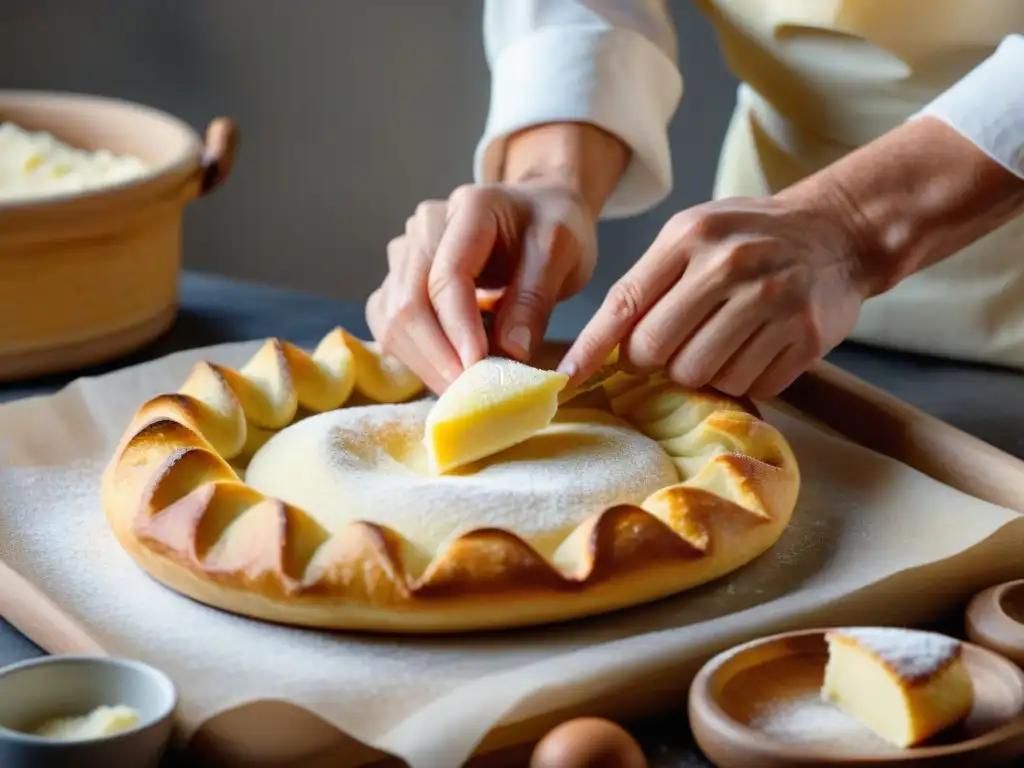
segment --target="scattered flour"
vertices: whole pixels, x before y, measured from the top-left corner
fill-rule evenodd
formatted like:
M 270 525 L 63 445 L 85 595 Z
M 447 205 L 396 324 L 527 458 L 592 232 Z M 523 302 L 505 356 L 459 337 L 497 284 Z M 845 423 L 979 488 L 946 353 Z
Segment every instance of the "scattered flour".
M 422 441 L 430 400 L 405 404 L 341 409 L 305 419 L 275 435 L 252 459 L 245 480 L 255 489 L 301 507 L 332 531 L 353 520 L 366 520 L 390 526 L 429 552 L 468 529 L 502 526 L 523 535 L 542 550 L 592 513 L 617 504 L 641 502 L 652 492 L 679 480 L 671 459 L 656 443 L 618 419 L 595 410 L 564 409 L 549 427 L 522 443 L 450 476 L 434 477 L 426 473 Z
M 888 745 L 864 725 L 832 704 L 814 694 L 775 703 L 761 711 L 748 723 L 749 727 L 780 741 L 810 745 L 830 745 L 842 750 L 871 751 L 889 751 Z

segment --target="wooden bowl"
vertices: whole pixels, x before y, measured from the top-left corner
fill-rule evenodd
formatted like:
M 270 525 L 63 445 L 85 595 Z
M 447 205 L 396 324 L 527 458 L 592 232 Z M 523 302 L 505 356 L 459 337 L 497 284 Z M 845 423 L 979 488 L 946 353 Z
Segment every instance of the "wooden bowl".
M 219 117 L 208 126 L 205 142 L 183 121 L 151 108 L 114 99 L 73 94 L 0 90 L 0 122 L 11 121 L 29 131 L 46 131 L 74 147 L 138 156 L 150 166 L 149 172 L 137 179 L 83 192 L 0 202 L 0 382 L 71 370 L 112 359 L 144 345 L 171 326 L 176 313 L 183 213 L 189 201 L 214 191 L 230 174 L 237 144 L 237 129 L 231 120 Z
M 1001 654 L 1020 666 L 1024 668 L 1024 579 L 998 585 L 985 590 L 972 599 L 966 611 L 965 622 L 967 635 L 975 643 Z
M 977 645 L 964 644 L 963 660 L 974 682 L 976 703 L 966 722 L 941 734 L 924 746 L 902 750 L 888 745 L 865 728 L 821 700 L 819 694 L 828 655 L 824 629 L 788 633 L 757 640 L 716 656 L 698 672 L 689 694 L 690 723 L 698 744 L 712 761 L 723 768 L 780 768 L 784 766 L 876 766 L 893 765 L 962 766 L 988 765 L 1024 755 L 1024 673 L 1010 661 Z

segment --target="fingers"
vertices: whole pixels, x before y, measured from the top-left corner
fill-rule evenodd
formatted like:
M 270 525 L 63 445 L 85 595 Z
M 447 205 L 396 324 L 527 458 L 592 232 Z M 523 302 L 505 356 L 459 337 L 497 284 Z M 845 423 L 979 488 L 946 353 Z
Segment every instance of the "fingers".
M 492 252 L 498 235 L 496 218 L 489 206 L 487 196 L 480 194 L 467 194 L 453 197 L 446 226 L 439 242 L 427 279 L 428 296 L 441 328 L 457 353 L 463 368 L 469 367 L 483 358 L 487 351 L 487 341 L 483 322 L 476 298 L 476 278 L 483 270 Z
M 712 384 L 730 395 L 774 396 L 791 384 L 807 367 L 843 338 L 855 324 L 863 293 L 837 265 L 845 264 L 843 254 L 831 253 L 832 242 L 793 225 L 805 220 L 776 203 L 741 200 L 701 205 L 672 217 L 648 252 L 614 287 L 558 367 L 577 385 L 595 372 L 617 344 L 622 367 L 643 372 L 664 370 L 670 378 L 692 389 Z
M 408 254 L 403 251 L 394 258 L 389 254 L 389 269 L 401 278 L 405 278 L 405 272 L 411 268 L 416 269 L 425 279 L 445 231 L 447 216 L 447 204 L 442 201 L 426 201 L 418 205 L 415 213 L 406 222 L 405 237 L 409 250 L 420 259 L 410 259 Z M 409 279 L 400 279 L 399 283 L 406 284 Z
M 721 304 L 721 298 L 717 293 L 707 290 L 705 285 L 691 273 L 685 273 L 681 280 L 666 293 L 636 325 L 623 341 L 620 353 L 623 368 L 631 371 L 647 373 L 665 368 L 677 351 L 697 330 Z
M 753 384 L 772 363 L 792 342 L 792 332 L 785 324 L 769 323 L 761 326 L 747 338 L 735 353 L 716 373 L 711 383 L 717 389 L 726 394 L 738 397 L 748 394 Z
M 420 358 L 427 362 L 419 365 L 429 380 L 450 383 L 460 374 L 461 368 L 458 356 L 438 323 L 429 299 L 427 287 L 429 273 L 438 241 L 443 233 L 445 209 L 443 203 L 426 203 L 419 206 L 416 213 L 407 224 L 407 235 L 398 241 L 389 257 L 389 263 L 394 263 L 394 287 L 388 309 L 392 330 L 394 354 L 402 359 L 409 358 L 407 365 L 412 368 Z M 444 391 L 432 385 L 428 384 L 436 392 Z
M 389 246 L 389 275 L 385 285 L 373 297 L 367 313 L 383 346 L 401 358 L 437 391 L 487 354 L 490 333 L 494 347 L 510 357 L 528 361 L 540 342 L 556 302 L 579 290 L 592 273 L 596 251 L 594 223 L 589 213 L 569 194 L 555 188 L 527 193 L 499 185 L 461 187 L 444 203 L 427 204 L 408 220 L 405 234 Z M 486 330 L 480 300 L 496 305 L 498 314 L 492 327 Z
M 818 357 L 810 344 L 803 342 L 797 342 L 784 349 L 773 361 L 749 388 L 749 393 L 751 397 L 759 399 L 768 399 L 776 396 L 789 387 Z
M 579 260 L 579 245 L 575 235 L 562 225 L 555 225 L 550 231 L 537 233 L 527 239 L 515 274 L 503 298 L 496 322 L 495 337 L 497 345 L 507 355 L 524 362 L 530 359 L 537 345 L 542 338 L 567 277 Z
M 704 339 L 705 349 L 714 351 L 706 355 L 691 351 L 690 344 L 685 344 L 666 371 L 671 379 L 687 387 L 700 388 L 709 384 L 725 394 L 737 397 L 748 395 L 758 399 L 768 399 L 776 396 L 787 388 L 815 360 L 814 347 L 810 340 L 800 332 L 799 324 L 791 320 L 766 321 L 752 330 L 750 323 L 736 324 L 734 333 L 726 333 L 727 321 L 718 322 L 717 318 L 708 324 L 708 332 Z M 713 326 L 721 329 L 721 343 L 713 338 Z
M 442 393 L 461 371 L 459 360 L 434 317 L 426 292 L 426 272 L 430 267 L 413 264 L 418 259 L 406 258 L 404 267 L 389 274 L 380 288 L 371 295 L 367 302 L 366 316 L 371 332 L 383 351 L 398 358 L 408 367 L 434 392 Z M 397 238 L 389 247 L 389 259 L 404 260 L 399 254 L 407 251 L 408 241 L 404 238 Z
M 756 304 L 757 291 L 748 289 L 724 303 L 677 351 L 667 365 L 667 372 L 670 378 L 688 387 L 699 388 L 708 385 L 734 354 L 765 322 L 763 309 Z M 685 303 L 679 311 L 682 317 L 692 316 Z M 686 322 L 699 323 L 702 318 L 695 318 Z
M 578 383 L 595 373 L 610 353 L 682 275 L 686 265 L 686 252 L 678 246 L 678 237 L 666 227 L 651 247 L 625 275 L 613 285 L 598 311 L 585 327 L 563 359 L 557 370 L 570 375 L 572 384 Z
M 387 250 L 389 272 L 383 284 L 367 301 L 367 321 L 382 350 L 402 360 L 431 390 L 440 393 L 462 372 L 460 360 L 436 319 L 428 294 L 427 283 L 436 248 L 444 230 L 446 204 L 439 201 L 427 201 L 419 206 L 415 214 L 407 221 L 405 234 L 391 241 Z

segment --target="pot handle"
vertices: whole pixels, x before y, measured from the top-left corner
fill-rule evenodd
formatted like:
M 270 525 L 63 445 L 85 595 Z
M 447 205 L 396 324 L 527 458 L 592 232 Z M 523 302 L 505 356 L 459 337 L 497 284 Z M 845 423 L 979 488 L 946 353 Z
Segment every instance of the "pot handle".
M 200 196 L 209 195 L 223 184 L 230 174 L 234 164 L 239 138 L 239 131 L 234 120 L 227 117 L 217 117 L 209 123 L 205 136 L 205 144 L 201 162 L 201 171 Z

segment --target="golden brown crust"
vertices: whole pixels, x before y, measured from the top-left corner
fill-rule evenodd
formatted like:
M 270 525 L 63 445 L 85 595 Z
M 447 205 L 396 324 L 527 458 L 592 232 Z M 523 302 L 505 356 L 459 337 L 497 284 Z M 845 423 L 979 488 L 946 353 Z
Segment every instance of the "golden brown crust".
M 800 485 L 797 464 L 783 436 L 756 415 L 752 405 L 711 393 L 687 391 L 661 378 L 617 374 L 603 384 L 609 409 L 661 444 L 680 468 L 681 482 L 652 494 L 641 506 L 618 506 L 592 516 L 576 528 L 548 559 L 512 531 L 488 528 L 465 533 L 436 553 L 419 552 L 398 531 L 361 521 L 330 532 L 301 510 L 245 486 L 237 470 L 268 437 L 302 415 L 339 408 L 358 398 L 372 402 L 402 402 L 418 396 L 423 388 L 404 368 L 338 328 L 311 355 L 287 343 L 270 339 L 240 371 L 200 362 L 178 392 L 155 397 L 140 408 L 104 474 L 102 496 L 105 513 L 116 538 L 145 571 L 169 587 L 214 607 L 266 620 L 308 626 L 399 632 L 448 632 L 535 624 L 590 615 L 657 599 L 715 579 L 749 562 L 775 543 L 790 519 Z

